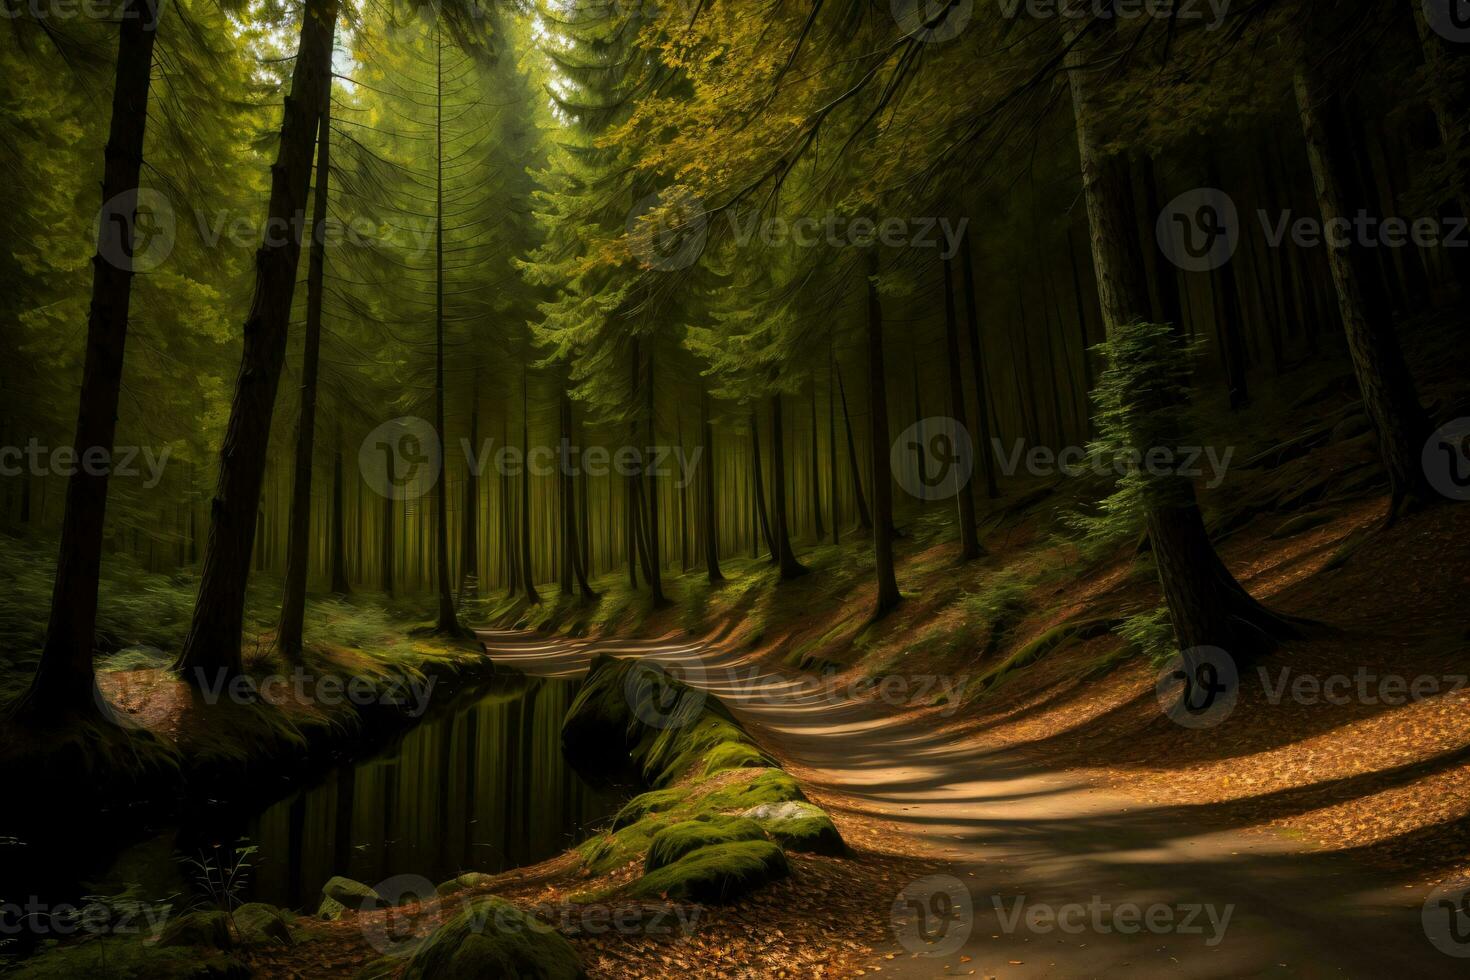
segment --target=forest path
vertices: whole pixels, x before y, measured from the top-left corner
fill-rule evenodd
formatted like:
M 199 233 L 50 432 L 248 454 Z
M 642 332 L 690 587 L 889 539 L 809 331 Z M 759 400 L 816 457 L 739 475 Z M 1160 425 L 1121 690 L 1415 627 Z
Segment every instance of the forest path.
M 1213 977 L 1281 976 L 1306 977 L 1466 976 L 1467 961 L 1439 952 L 1426 937 L 1422 916 L 1425 889 L 1406 888 L 1339 855 L 1306 852 L 1278 836 L 1214 830 L 1200 807 L 1151 807 L 1009 752 L 997 751 L 936 728 L 933 718 L 917 717 L 813 683 L 811 677 L 776 673 L 718 642 L 580 640 L 510 631 L 489 631 L 479 634 L 495 661 L 540 676 L 575 676 L 598 654 L 643 658 L 667 666 L 688 683 L 722 698 L 763 743 L 832 809 L 879 822 L 905 838 L 896 850 L 936 852 L 952 865 L 944 879 L 910 887 L 906 897 L 936 912 L 968 899 L 974 916 L 928 917 L 928 935 L 947 955 L 914 956 L 894 939 L 882 976 L 1073 977 L 1132 976 Z M 881 848 L 881 838 L 860 843 Z

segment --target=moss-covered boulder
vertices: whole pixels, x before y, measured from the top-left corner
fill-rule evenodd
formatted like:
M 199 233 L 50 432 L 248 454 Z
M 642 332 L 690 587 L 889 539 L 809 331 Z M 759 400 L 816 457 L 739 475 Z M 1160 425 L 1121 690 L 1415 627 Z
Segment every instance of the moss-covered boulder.
M 686 854 L 678 860 L 642 877 L 630 887 L 632 897 L 648 899 L 664 898 L 699 902 L 705 904 L 722 904 L 734 901 L 771 882 L 789 876 L 790 867 L 780 845 L 764 840 L 749 840 L 710 845 Z
M 680 822 L 660 830 L 653 836 L 645 862 L 645 871 L 652 872 L 674 863 L 693 852 L 712 845 L 743 841 L 765 840 L 765 833 L 757 822 L 736 817 L 717 816 L 710 818 Z
M 81 977 L 96 977 L 108 980 L 247 980 L 252 975 L 249 969 L 226 953 L 205 948 L 163 947 L 130 936 L 105 938 L 56 946 L 27 960 L 5 975 L 16 980 L 76 980 Z
M 492 897 L 469 902 L 459 913 L 424 940 L 407 965 L 402 980 L 483 980 L 487 978 L 515 978 L 519 980 L 582 980 L 585 976 L 576 952 L 564 937 L 507 901 Z
M 613 818 L 612 829 L 619 830 L 632 825 L 651 815 L 667 812 L 678 808 L 684 804 L 690 795 L 690 791 L 679 788 L 661 790 L 654 790 L 635 797 L 626 803 Z
M 743 818 L 754 822 L 779 841 L 786 850 L 832 856 L 840 856 L 846 853 L 847 848 L 832 820 L 823 810 L 809 803 L 794 800 L 780 803 L 768 803 L 753 807 L 742 814 Z
M 378 909 L 388 904 L 377 891 L 370 886 L 345 877 L 337 876 L 332 878 L 323 886 L 321 902 L 317 911 L 317 917 L 324 920 L 335 921 L 347 913 Z
M 442 898 L 468 890 L 487 886 L 494 880 L 493 876 L 478 872 L 467 872 L 438 885 L 436 889 L 437 895 Z
M 274 906 L 262 903 L 249 903 L 236 910 L 232 917 L 239 943 L 246 946 L 272 945 L 289 946 L 296 944 L 290 928 L 294 918 L 291 914 Z
M 179 947 L 198 947 L 223 951 L 231 950 L 234 945 L 231 933 L 229 917 L 222 911 L 198 911 L 172 919 L 164 925 L 156 942 L 157 946 L 166 948 Z

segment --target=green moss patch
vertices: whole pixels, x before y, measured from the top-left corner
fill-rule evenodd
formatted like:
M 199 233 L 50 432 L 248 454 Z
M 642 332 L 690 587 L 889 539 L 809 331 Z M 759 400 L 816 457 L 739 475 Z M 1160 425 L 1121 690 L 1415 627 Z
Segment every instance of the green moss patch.
M 482 980 L 486 978 L 517 978 L 521 980 L 581 980 L 585 975 L 575 951 L 564 937 L 509 902 L 498 898 L 488 898 L 470 902 L 453 918 L 429 936 L 411 958 L 403 974 L 403 980 Z
M 764 839 L 716 844 L 704 847 L 687 854 L 675 862 L 646 875 L 631 886 L 630 895 L 645 899 L 662 898 L 693 901 L 708 904 L 722 904 L 734 901 L 771 882 L 790 876 L 790 866 L 780 846 Z
M 7 975 L 22 980 L 75 980 L 82 977 L 96 977 L 111 980 L 243 980 L 251 975 L 247 967 L 223 952 L 192 947 L 163 947 L 145 943 L 137 937 L 108 937 L 101 939 L 58 946 L 24 962 Z
M 742 815 L 746 820 L 754 822 L 765 832 L 771 835 L 789 851 L 835 856 L 846 854 L 846 845 L 831 818 L 820 808 L 805 802 L 789 801 L 777 804 L 764 804 L 750 809 Z
M 645 860 L 645 871 L 652 872 L 675 863 L 690 853 L 712 845 L 765 839 L 765 834 L 760 825 L 754 821 L 736 817 L 718 816 L 699 820 L 684 821 L 664 828 L 654 835 Z

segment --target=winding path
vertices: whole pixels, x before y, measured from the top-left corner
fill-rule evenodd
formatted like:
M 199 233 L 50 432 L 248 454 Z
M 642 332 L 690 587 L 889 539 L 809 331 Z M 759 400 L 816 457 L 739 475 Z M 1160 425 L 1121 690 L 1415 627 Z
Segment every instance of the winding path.
M 1272 836 L 1192 827 L 1180 809 L 1151 807 L 1090 785 L 1075 776 L 934 731 L 931 724 L 812 684 L 810 677 L 775 673 L 716 643 L 577 640 L 492 630 L 480 636 L 494 660 L 540 676 L 576 676 L 600 653 L 658 661 L 692 685 L 718 696 L 808 785 L 842 797 L 854 813 L 869 815 L 942 852 L 953 865 L 945 880 L 916 884 L 902 897 L 923 914 L 932 955 L 916 956 L 895 937 L 881 975 L 904 977 L 1425 977 L 1470 976 L 1470 960 L 1442 953 L 1425 936 L 1422 889 L 1405 889 L 1341 857 L 1301 851 Z M 1458 951 L 1470 957 L 1470 937 Z

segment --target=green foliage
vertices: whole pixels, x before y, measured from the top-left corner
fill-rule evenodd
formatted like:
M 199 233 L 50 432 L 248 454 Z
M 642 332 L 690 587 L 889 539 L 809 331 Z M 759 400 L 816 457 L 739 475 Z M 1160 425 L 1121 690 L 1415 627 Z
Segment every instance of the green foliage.
M 1143 653 L 1156 664 L 1161 664 L 1177 651 L 1178 646 L 1167 606 L 1161 606 L 1129 616 L 1118 624 L 1115 630 L 1130 646 Z
M 1081 536 L 1083 552 L 1091 558 L 1108 553 L 1127 540 L 1136 540 L 1144 531 L 1147 508 L 1177 502 L 1188 489 L 1182 477 L 1149 474 L 1141 464 L 1154 447 L 1174 451 L 1185 444 L 1192 425 L 1186 408 L 1190 398 L 1193 363 L 1199 348 L 1189 343 L 1170 325 L 1138 322 L 1119 327 L 1112 337 L 1093 349 L 1107 364 L 1094 389 L 1096 438 L 1088 447 L 1088 463 L 1110 472 L 1123 469 L 1112 493 L 1098 503 L 1095 514 L 1064 514 L 1064 523 Z

